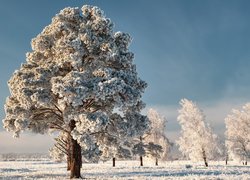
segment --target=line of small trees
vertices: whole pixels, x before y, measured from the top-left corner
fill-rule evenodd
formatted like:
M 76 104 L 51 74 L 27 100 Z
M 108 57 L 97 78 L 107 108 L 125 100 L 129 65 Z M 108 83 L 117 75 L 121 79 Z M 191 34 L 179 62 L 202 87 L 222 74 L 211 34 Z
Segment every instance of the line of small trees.
M 177 119 L 181 127 L 181 136 L 176 142 L 183 156 L 195 162 L 200 161 L 204 161 L 205 166 L 208 166 L 208 161 L 218 158 L 224 157 L 227 165 L 229 156 L 235 160 L 243 161 L 243 165 L 247 165 L 247 162 L 250 156 L 250 104 L 243 105 L 243 110 L 233 110 L 232 115 L 228 115 L 225 120 L 226 126 L 226 133 L 225 131 L 226 138 L 225 143 L 219 142 L 219 138 L 214 134 L 210 126 L 206 121 L 205 113 L 193 102 L 183 98 L 180 102 L 181 107 L 178 112 L 179 112 Z M 110 137 L 107 141 L 109 144 L 102 153 L 102 156 L 94 156 L 94 153 L 87 160 L 85 157 L 85 161 L 97 162 L 100 160 L 106 161 L 112 159 L 112 164 L 114 168 L 115 166 L 116 159 L 130 159 L 137 156 L 140 160 L 140 166 L 143 166 L 143 157 L 150 157 L 151 159 L 155 159 L 155 164 L 157 167 L 159 159 L 164 161 L 168 158 L 171 147 L 173 145 L 166 136 L 166 126 L 167 122 L 166 118 L 162 116 L 154 109 L 149 109 L 147 116 L 150 122 L 150 128 L 144 135 L 129 141 L 119 143 L 117 139 Z M 64 136 L 60 136 L 62 139 L 56 137 L 56 145 L 50 151 L 52 156 L 58 160 L 67 159 L 67 150 L 66 145 L 60 144 L 60 142 L 66 142 L 67 137 L 62 141 Z M 90 154 L 90 152 L 82 152 L 82 154 Z M 65 152 L 60 148 L 64 146 Z M 90 150 L 94 152 L 94 149 Z
M 0 154 L 0 161 L 45 161 L 50 159 L 49 155 L 45 153 L 2 153 L 4 154 Z
M 208 159 L 214 159 L 221 156 L 225 157 L 226 165 L 230 155 L 234 160 L 238 160 L 243 162 L 243 165 L 247 165 L 247 162 L 250 157 L 250 104 L 248 103 L 243 106 L 242 110 L 232 110 L 232 114 L 227 116 L 225 119 L 226 128 L 225 137 L 225 144 L 219 143 L 218 137 L 213 133 L 211 128 L 207 122 L 205 122 L 205 116 L 203 112 L 195 103 L 191 101 L 183 98 L 180 102 L 181 108 L 179 111 L 179 115 L 177 119 L 181 126 L 181 136 L 177 142 L 179 149 L 185 156 L 194 161 L 198 161 L 203 160 L 206 166 L 208 166 Z
M 242 107 L 242 110 L 232 110 L 232 114 L 228 115 L 225 119 L 226 128 L 225 137 L 225 143 L 223 143 L 213 131 L 206 119 L 204 112 L 198 107 L 196 103 L 186 99 L 182 99 L 180 102 L 181 108 L 178 110 L 179 114 L 177 120 L 181 126 L 181 136 L 176 142 L 183 156 L 195 162 L 200 161 L 204 161 L 205 166 L 208 167 L 208 160 L 225 159 L 226 166 L 230 157 L 234 160 L 241 161 L 243 165 L 247 165 L 250 155 L 250 103 L 248 103 Z M 162 159 L 166 160 L 169 155 L 170 150 L 173 143 L 170 142 L 166 136 L 166 124 L 167 122 L 165 117 L 159 115 L 156 110 L 150 109 L 147 115 L 151 123 L 151 130 L 138 140 L 133 149 L 132 154 L 140 156 L 140 165 L 143 166 L 143 156 L 149 156 L 155 158 L 155 164 L 158 165 L 158 159 Z
M 243 165 L 247 165 L 248 161 L 250 158 L 250 103 L 245 104 L 242 108 L 242 110 L 233 109 L 231 114 L 225 118 L 226 129 L 225 136 L 225 142 L 223 143 L 213 131 L 208 122 L 206 122 L 206 117 L 203 111 L 198 107 L 196 103 L 186 99 L 182 99 L 180 102 L 181 107 L 178 112 L 179 113 L 177 120 L 181 127 L 181 135 L 176 143 L 183 156 L 195 162 L 203 161 L 207 168 L 209 160 L 224 159 L 227 166 L 229 158 L 243 163 Z M 155 164 L 158 165 L 158 159 L 162 159 L 166 160 L 169 155 L 170 150 L 173 145 L 166 136 L 166 124 L 167 122 L 165 117 L 159 115 L 156 110 L 150 109 L 147 115 L 151 123 L 151 127 L 150 132 L 140 139 L 140 143 L 135 145 L 136 149 L 133 153 L 140 156 L 141 164 L 142 166 L 142 156 L 149 155 L 156 159 Z

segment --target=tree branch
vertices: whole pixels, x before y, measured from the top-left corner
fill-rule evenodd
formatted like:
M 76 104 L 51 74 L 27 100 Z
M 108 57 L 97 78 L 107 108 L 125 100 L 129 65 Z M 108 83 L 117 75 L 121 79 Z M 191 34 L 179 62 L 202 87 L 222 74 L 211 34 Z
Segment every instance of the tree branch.
M 51 126 L 53 127 L 54 126 L 60 130 L 61 130 L 67 133 L 71 133 L 69 131 L 63 128 L 59 125 L 53 122 L 48 123 L 53 125 Z
M 67 146 L 67 143 L 63 140 L 59 138 L 56 140 L 60 142 L 58 143 L 64 144 L 62 145 Z
M 31 117 L 34 119 L 35 119 L 41 116 L 42 115 L 46 115 L 44 114 L 50 113 L 56 115 L 58 118 L 58 120 L 64 123 L 63 118 L 62 116 L 53 111 L 49 110 L 44 110 L 44 111 L 37 113 L 33 113 L 35 114 Z
M 62 149 L 55 144 L 55 147 L 63 153 L 68 156 L 69 155 L 68 152 L 67 152 L 63 149 Z
M 93 103 L 94 99 L 91 99 L 87 101 L 86 104 L 83 105 L 84 110 L 85 109 L 90 107 Z
M 62 114 L 63 114 L 63 113 L 58 106 L 54 103 L 53 103 L 57 110 Z

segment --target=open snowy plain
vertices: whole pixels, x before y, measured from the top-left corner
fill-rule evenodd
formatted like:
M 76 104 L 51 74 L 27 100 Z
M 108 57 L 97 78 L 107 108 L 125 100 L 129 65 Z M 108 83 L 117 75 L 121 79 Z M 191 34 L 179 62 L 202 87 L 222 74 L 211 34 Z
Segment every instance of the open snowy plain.
M 250 180 L 250 166 L 242 166 L 236 163 L 230 162 L 226 167 L 223 162 L 210 162 L 210 166 L 207 168 L 200 164 L 193 164 L 187 161 L 161 162 L 158 167 L 154 166 L 152 162 L 145 162 L 145 167 L 139 167 L 139 161 L 117 161 L 116 167 L 112 167 L 110 162 L 101 163 L 97 164 L 83 164 L 82 171 L 81 170 L 83 179 L 158 179 L 205 179 L 203 180 L 212 179 L 227 179 L 232 180 L 236 179 L 241 180 Z M 67 173 L 66 168 L 66 163 L 56 163 L 49 160 L 45 160 L 41 161 L 0 161 L 0 179 L 8 180 L 9 179 L 69 179 L 68 171 Z M 187 166 L 192 164 L 192 168 Z

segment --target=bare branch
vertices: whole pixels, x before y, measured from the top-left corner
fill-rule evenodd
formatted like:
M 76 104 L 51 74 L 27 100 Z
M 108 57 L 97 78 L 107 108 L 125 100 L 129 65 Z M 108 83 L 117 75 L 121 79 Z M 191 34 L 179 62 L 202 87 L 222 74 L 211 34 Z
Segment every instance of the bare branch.
M 69 131 L 63 128 L 59 125 L 53 122 L 48 123 L 52 125 L 52 127 L 54 127 L 58 128 L 58 129 L 63 131 L 67 133 L 71 133 Z
M 67 152 L 63 149 L 62 149 L 56 145 L 54 146 L 63 153 L 68 156 L 69 155 L 68 152 Z
M 58 106 L 54 103 L 53 103 L 57 110 L 62 114 L 63 113 Z
M 59 138 L 56 140 L 63 145 L 66 146 L 67 146 L 67 143 L 63 140 Z

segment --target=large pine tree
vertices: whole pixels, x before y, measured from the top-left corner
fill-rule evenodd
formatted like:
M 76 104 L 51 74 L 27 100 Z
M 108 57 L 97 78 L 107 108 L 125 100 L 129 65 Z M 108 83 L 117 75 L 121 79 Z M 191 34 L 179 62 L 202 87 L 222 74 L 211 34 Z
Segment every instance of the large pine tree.
M 45 27 L 41 33 L 31 41 L 32 51 L 26 54 L 26 62 L 21 65 L 20 69 L 15 71 L 8 83 L 11 94 L 6 101 L 5 108 L 6 116 L 4 120 L 4 127 L 9 131 L 13 131 L 17 137 L 21 131 L 28 130 L 37 133 L 47 133 L 49 130 L 61 132 L 60 133 L 54 148 L 60 153 L 51 153 L 58 155 L 63 152 L 67 155 L 71 172 L 71 178 L 79 178 L 82 159 L 82 152 L 89 159 L 96 156 L 100 156 L 103 149 L 107 148 L 106 144 L 110 144 L 111 139 L 118 141 L 125 141 L 130 138 L 142 136 L 144 132 L 148 127 L 148 121 L 147 117 L 140 114 L 140 110 L 145 106 L 141 99 L 141 95 L 146 87 L 146 83 L 139 78 L 136 71 L 136 67 L 133 63 L 134 54 L 129 51 L 128 47 L 131 41 L 130 35 L 126 33 L 113 31 L 113 24 L 110 19 L 106 18 L 101 10 L 97 7 L 85 5 L 81 9 L 77 8 L 66 8 L 60 11 L 52 20 L 51 24 Z

